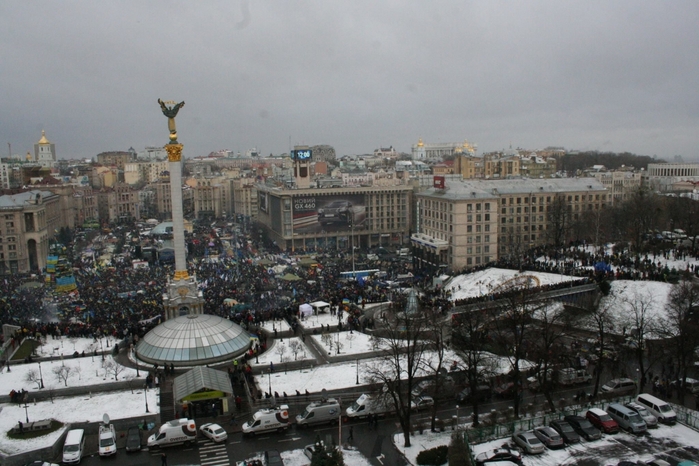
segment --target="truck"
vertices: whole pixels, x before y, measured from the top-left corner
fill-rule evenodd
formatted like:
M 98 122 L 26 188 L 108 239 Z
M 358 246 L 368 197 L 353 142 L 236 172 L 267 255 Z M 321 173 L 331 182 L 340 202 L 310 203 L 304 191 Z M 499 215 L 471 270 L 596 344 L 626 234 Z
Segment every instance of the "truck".
M 392 407 L 394 404 L 392 399 L 379 399 L 363 393 L 355 402 L 346 409 L 346 416 L 350 419 L 359 419 L 373 415 L 384 416 L 393 409 Z
M 572 385 L 588 383 L 592 381 L 592 377 L 585 369 L 565 368 L 558 371 L 558 383 L 561 385 Z
M 192 419 L 182 418 L 169 421 L 160 426 L 158 433 L 151 435 L 148 439 L 147 444 L 149 448 L 164 447 L 181 444 L 185 444 L 196 443 L 197 433 L 196 422 Z
M 280 432 L 285 430 L 290 426 L 289 409 L 288 405 L 280 405 L 282 406 L 261 409 L 255 412 L 250 420 L 245 422 L 242 426 L 242 431 L 244 435 L 252 435 L 263 432 L 275 430 Z

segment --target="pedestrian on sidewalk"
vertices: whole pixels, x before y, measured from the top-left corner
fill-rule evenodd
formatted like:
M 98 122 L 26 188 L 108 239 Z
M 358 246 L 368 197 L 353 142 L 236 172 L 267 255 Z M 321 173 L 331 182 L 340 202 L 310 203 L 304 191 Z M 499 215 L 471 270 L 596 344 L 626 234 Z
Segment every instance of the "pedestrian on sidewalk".
M 162 453 L 161 456 L 161 466 L 167 466 L 167 455 L 164 453 Z
M 353 428 L 354 427 L 350 426 L 349 431 L 349 435 L 347 441 L 349 442 L 353 441 Z
M 232 414 L 230 418 L 229 425 L 238 425 L 237 419 L 236 418 L 234 414 Z

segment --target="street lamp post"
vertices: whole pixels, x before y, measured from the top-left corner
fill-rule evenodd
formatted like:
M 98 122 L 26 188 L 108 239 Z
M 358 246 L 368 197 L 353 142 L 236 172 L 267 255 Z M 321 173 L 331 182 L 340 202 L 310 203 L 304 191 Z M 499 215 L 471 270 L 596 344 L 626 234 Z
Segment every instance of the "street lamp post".
M 459 406 L 457 403 L 456 408 L 456 422 L 455 429 L 458 430 L 459 422 L 458 423 L 459 417 Z
M 45 388 L 43 380 L 43 377 L 41 367 L 41 362 L 38 362 L 38 364 L 40 375 L 40 388 L 43 389 Z
M 26 423 L 29 424 L 28 413 L 28 405 L 26 401 L 25 402 L 24 407 L 25 411 Z
M 144 384 L 144 391 L 145 407 L 146 413 L 147 413 L 151 412 L 149 410 L 147 398 L 147 384 L 148 383 Z
M 268 372 L 268 388 L 270 396 L 272 395 L 271 384 L 271 368 Z
M 359 385 L 359 381 L 358 368 L 358 359 L 356 359 L 356 385 Z

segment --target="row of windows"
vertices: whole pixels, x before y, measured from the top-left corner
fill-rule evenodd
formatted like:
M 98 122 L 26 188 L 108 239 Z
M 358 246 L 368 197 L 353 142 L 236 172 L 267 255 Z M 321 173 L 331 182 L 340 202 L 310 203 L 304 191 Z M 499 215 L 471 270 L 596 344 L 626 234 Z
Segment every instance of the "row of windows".
M 501 204 L 504 205 L 509 203 L 509 205 L 518 204 L 527 204 L 531 201 L 532 204 L 537 203 L 537 198 L 539 204 L 544 204 L 544 198 L 546 203 L 550 203 L 552 200 L 552 196 L 539 196 L 541 197 L 532 196 L 531 198 L 527 197 L 519 197 L 501 198 Z M 584 195 L 567 195 L 567 202 L 591 201 L 594 200 L 600 201 L 598 200 L 606 201 L 606 194 L 586 194 Z

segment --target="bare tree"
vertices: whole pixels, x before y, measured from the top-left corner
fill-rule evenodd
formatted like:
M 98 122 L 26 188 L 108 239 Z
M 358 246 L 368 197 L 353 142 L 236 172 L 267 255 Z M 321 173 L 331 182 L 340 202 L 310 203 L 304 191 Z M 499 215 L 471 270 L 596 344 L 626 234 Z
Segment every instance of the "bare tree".
M 621 304 L 625 310 L 624 315 L 620 322 L 633 350 L 639 372 L 639 387 L 644 387 L 647 382 L 647 375 L 654 361 L 649 359 L 649 355 L 646 350 L 648 337 L 652 330 L 658 328 L 658 322 L 650 312 L 655 303 L 655 299 L 650 291 L 634 293 L 634 295 L 623 298 Z
M 52 369 L 52 371 L 55 375 L 59 383 L 62 381 L 67 388 L 67 381 L 72 375 L 72 367 L 68 365 L 61 365 Z
M 683 382 L 679 384 L 680 400 L 684 398 L 684 382 L 695 359 L 695 349 L 699 344 L 699 285 L 696 281 L 684 280 L 673 286 L 670 295 L 667 316 L 661 326 L 661 331 L 668 342 L 669 348 L 677 365 L 675 374 L 671 374 L 674 378 L 678 378 Z
M 466 401 L 470 403 L 473 413 L 473 427 L 479 426 L 479 406 L 482 401 L 477 394 L 478 385 L 487 384 L 494 372 L 490 364 L 493 360 L 493 354 L 486 351 L 489 343 L 488 326 L 492 315 L 486 310 L 475 310 L 453 315 L 452 327 L 452 346 L 465 365 L 465 378 L 470 391 L 470 396 Z
M 297 340 L 293 340 L 289 343 L 289 347 L 294 357 L 295 362 L 302 348 L 302 343 Z
M 446 317 L 437 309 L 424 309 L 423 314 L 426 320 L 426 330 L 429 334 L 429 354 L 424 358 L 424 362 L 426 370 L 432 377 L 434 384 L 434 392 L 435 398 L 442 393 L 442 388 L 445 377 L 444 375 L 447 371 L 444 360 L 447 347 L 446 342 L 449 335 L 449 331 L 450 319 Z M 432 407 L 431 420 L 431 431 L 436 432 L 436 422 L 438 405 L 435 402 Z
M 276 346 L 276 351 L 280 358 L 280 363 L 284 363 L 284 358 L 286 351 L 286 346 L 283 341 L 280 340 Z
M 33 383 L 37 384 L 37 389 L 41 389 L 41 378 L 39 374 L 36 370 L 32 369 L 31 369 L 26 372 L 24 379 L 26 382 Z
M 496 306 L 496 313 L 492 322 L 494 343 L 497 347 L 497 353 L 507 355 L 510 361 L 511 369 L 510 374 L 513 384 L 514 399 L 513 404 L 515 417 L 519 418 L 522 389 L 522 379 L 521 364 L 525 359 L 531 339 L 529 338 L 532 327 L 534 315 L 547 304 L 538 298 L 538 282 L 531 277 L 525 275 L 503 283 L 500 287 L 501 298 Z
M 391 399 L 397 415 L 404 437 L 404 444 L 407 448 L 411 445 L 410 438 L 412 408 L 411 403 L 411 392 L 415 385 L 415 379 L 422 369 L 424 355 L 430 344 L 427 340 L 425 321 L 418 313 L 406 312 L 402 308 L 399 300 L 393 306 L 382 330 L 385 336 L 379 343 L 385 354 L 374 363 L 368 365 L 367 374 L 370 381 L 381 385 L 385 395 Z
M 105 360 L 104 368 L 107 374 L 114 376 L 115 381 L 118 380 L 118 376 L 126 369 L 124 366 L 117 362 L 111 357 L 106 361 Z
M 536 321 L 536 330 L 532 332 L 529 345 L 530 349 L 529 353 L 536 365 L 536 373 L 537 381 L 551 409 L 555 411 L 555 405 L 552 397 L 553 385 L 552 373 L 557 358 L 561 355 L 563 330 L 567 327 L 563 305 L 556 303 L 551 304 L 540 307 L 535 317 Z

